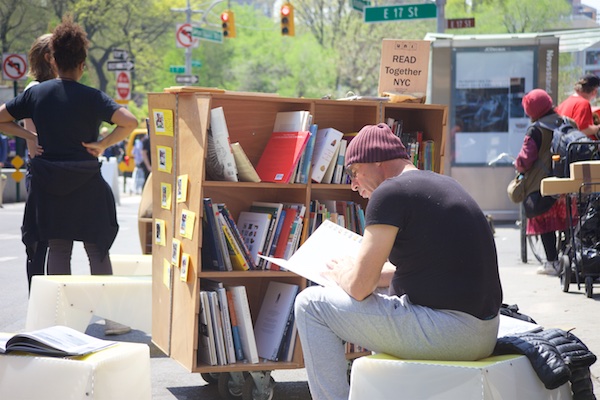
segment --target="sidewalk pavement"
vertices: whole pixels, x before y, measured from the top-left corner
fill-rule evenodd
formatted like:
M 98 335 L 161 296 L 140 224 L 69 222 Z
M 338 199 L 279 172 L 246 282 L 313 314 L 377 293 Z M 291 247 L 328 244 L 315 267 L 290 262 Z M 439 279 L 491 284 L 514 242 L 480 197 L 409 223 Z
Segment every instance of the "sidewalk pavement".
M 513 223 L 497 224 L 495 236 L 505 303 L 517 305 L 522 313 L 529 315 L 546 328 L 574 329 L 573 333 L 581 339 L 596 355 L 600 356 L 600 336 L 596 330 L 600 327 L 600 287 L 594 287 L 594 297 L 586 298 L 584 286 L 578 289 L 576 284 L 571 284 L 568 294 L 563 292 L 558 278 L 535 274 L 539 263 L 530 260 L 526 265 L 520 261 L 519 228 Z M 23 212 L 23 203 L 8 203 L 0 212 L 0 281 L 2 285 L 0 292 L 0 332 L 16 332 L 25 329 L 27 305 L 27 286 L 25 274 L 25 258 L 24 249 L 20 241 L 20 228 Z M 135 331 L 119 336 L 110 336 L 110 340 L 135 341 L 149 344 L 151 351 L 152 396 L 154 400 L 220 399 L 216 385 L 209 385 L 197 374 L 190 373 L 178 363 L 166 356 L 152 344 L 150 333 Z M 112 254 L 141 254 L 137 228 L 137 210 L 140 196 L 121 193 L 121 203 L 118 207 L 119 234 L 111 250 Z M 272 371 L 276 384 L 274 400 L 283 399 L 309 400 L 309 395 L 305 369 Z M 73 274 L 88 274 L 89 269 L 83 247 L 76 244 L 73 256 Z M 86 333 L 103 339 L 103 320 L 94 317 Z M 591 367 L 595 393 L 600 394 L 600 361 Z

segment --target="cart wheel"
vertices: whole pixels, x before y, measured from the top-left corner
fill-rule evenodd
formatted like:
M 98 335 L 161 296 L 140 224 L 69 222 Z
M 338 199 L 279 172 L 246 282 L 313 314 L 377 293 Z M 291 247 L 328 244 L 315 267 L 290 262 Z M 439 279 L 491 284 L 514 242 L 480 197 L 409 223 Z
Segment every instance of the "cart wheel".
M 561 283 L 562 287 L 562 291 L 566 293 L 569 291 L 569 287 L 571 282 L 571 272 L 572 274 L 570 259 L 568 255 L 563 255 L 561 259 L 561 266 L 562 268 L 560 278 Z
M 593 296 L 593 283 L 594 279 L 590 276 L 587 276 L 585 279 L 585 289 L 586 295 L 588 298 L 592 298 Z
M 200 373 L 201 377 L 209 384 L 217 384 L 219 379 L 219 373 Z
M 248 376 L 245 380 L 243 388 L 242 400 L 272 400 L 274 394 L 274 390 L 275 382 L 273 377 L 269 376 L 269 382 L 267 386 L 263 391 L 257 388 L 256 384 L 252 376 Z
M 244 383 L 244 378 L 242 373 L 231 373 L 225 372 L 219 374 L 218 381 L 218 391 L 221 397 L 226 400 L 238 400 L 242 398 Z

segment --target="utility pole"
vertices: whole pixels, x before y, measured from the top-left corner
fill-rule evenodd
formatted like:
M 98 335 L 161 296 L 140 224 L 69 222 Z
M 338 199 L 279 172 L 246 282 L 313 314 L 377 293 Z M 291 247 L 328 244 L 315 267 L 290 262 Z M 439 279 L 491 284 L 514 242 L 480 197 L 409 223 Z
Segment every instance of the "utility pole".
M 204 23 L 206 23 L 206 17 L 213 7 L 226 0 L 216 0 L 212 2 L 206 10 L 193 10 L 190 4 L 190 0 L 187 0 L 186 4 L 186 8 L 171 8 L 171 11 L 176 12 L 184 12 L 186 15 L 186 23 L 192 25 L 192 14 L 204 14 L 202 21 Z M 190 46 L 185 48 L 185 75 L 192 75 L 192 46 Z
M 446 0 L 436 0 L 437 12 L 437 33 L 444 33 L 445 31 L 446 20 L 445 17 L 445 8 Z
M 176 12 L 185 12 L 186 16 L 186 23 L 191 25 L 192 21 L 192 13 L 204 13 L 204 10 L 192 10 L 190 3 L 190 0 L 187 0 L 186 4 L 186 8 L 171 8 L 171 11 Z M 190 46 L 185 48 L 185 75 L 191 75 L 192 71 L 192 46 Z

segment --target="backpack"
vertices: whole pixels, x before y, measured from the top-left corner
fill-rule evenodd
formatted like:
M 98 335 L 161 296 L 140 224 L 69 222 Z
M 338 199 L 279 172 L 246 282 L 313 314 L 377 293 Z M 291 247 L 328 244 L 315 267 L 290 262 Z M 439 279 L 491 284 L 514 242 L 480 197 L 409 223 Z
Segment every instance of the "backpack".
M 552 155 L 552 171 L 554 176 L 561 178 L 570 177 L 570 169 L 569 164 L 573 162 L 596 159 L 598 158 L 598 150 L 596 145 L 587 136 L 572 125 L 568 118 L 560 117 L 555 121 L 554 126 L 539 122 L 539 126 L 553 131 L 553 137 L 550 150 Z

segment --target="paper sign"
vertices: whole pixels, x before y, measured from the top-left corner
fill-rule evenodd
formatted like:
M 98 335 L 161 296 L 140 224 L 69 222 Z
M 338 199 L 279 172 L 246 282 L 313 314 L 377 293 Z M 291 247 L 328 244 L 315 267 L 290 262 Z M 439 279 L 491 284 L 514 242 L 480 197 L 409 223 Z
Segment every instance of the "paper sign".
M 161 219 L 155 219 L 155 243 L 161 246 L 165 246 L 165 221 Z
M 193 239 L 193 232 L 195 221 L 195 213 L 189 210 L 182 210 L 180 224 L 180 234 L 184 237 L 191 240 Z
M 187 280 L 189 267 L 190 258 L 190 255 L 186 253 L 183 253 L 181 257 L 181 261 L 180 280 L 184 282 L 188 281 Z
M 156 146 L 157 152 L 158 166 L 158 170 L 163 172 L 170 173 L 172 168 L 172 148 L 164 146 Z
M 163 259 L 163 283 L 169 290 L 171 285 L 170 286 L 171 278 L 170 280 L 171 274 L 171 264 L 167 259 Z
M 177 239 L 173 238 L 172 241 L 172 247 L 171 264 L 175 267 L 179 267 L 180 265 L 181 249 L 181 242 Z
M 156 135 L 173 136 L 173 111 L 166 109 L 153 109 L 153 121 Z
M 385 92 L 390 92 L 396 94 L 406 94 L 424 96 L 427 90 L 430 50 L 430 41 L 424 40 L 407 40 L 383 39 L 382 46 L 380 70 L 380 77 L 378 91 L 381 96 Z
M 169 210 L 171 209 L 171 184 L 163 182 L 162 181 L 160 185 L 161 195 L 161 208 Z
M 178 176 L 177 181 L 177 186 L 176 199 L 178 203 L 184 202 L 187 201 L 188 174 L 184 174 L 186 175 L 182 175 Z

